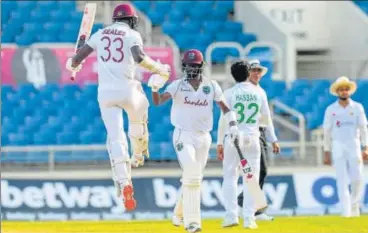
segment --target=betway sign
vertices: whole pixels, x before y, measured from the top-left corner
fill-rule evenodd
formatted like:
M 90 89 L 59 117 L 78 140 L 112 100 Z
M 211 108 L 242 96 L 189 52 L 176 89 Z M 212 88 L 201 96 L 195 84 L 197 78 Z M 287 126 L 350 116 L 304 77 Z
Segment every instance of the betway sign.
M 2 218 L 12 220 L 55 220 L 74 219 L 78 220 L 87 219 L 143 219 L 161 219 L 170 218 L 181 187 L 179 178 L 138 178 L 133 180 L 138 205 L 136 211 L 126 213 L 121 199 L 115 196 L 115 188 L 111 180 L 24 180 L 9 179 L 1 181 L 1 194 Z M 303 173 L 291 175 L 273 176 L 268 177 L 264 186 L 264 190 L 269 203 L 269 208 L 275 211 L 286 209 L 323 207 L 332 207 L 339 203 L 337 192 L 336 181 L 333 174 L 325 173 Z M 223 217 L 224 213 L 222 191 L 222 177 L 205 177 L 201 187 L 202 214 L 204 218 Z M 368 205 L 368 174 L 366 174 L 362 194 L 362 205 Z
M 126 213 L 122 203 L 122 200 L 115 195 L 115 189 L 111 180 L 31 180 L 27 181 L 19 180 L 1 180 L 1 202 L 5 219 L 20 219 L 25 220 L 40 219 L 44 220 L 67 219 L 129 219 L 133 218 L 142 219 L 160 219 L 170 217 L 181 187 L 179 179 L 175 178 L 143 178 L 134 180 L 135 192 L 135 196 L 138 202 L 137 211 L 133 213 Z M 201 196 L 203 215 L 209 217 L 221 217 L 224 210 L 222 206 L 223 201 L 222 194 L 221 185 L 222 179 L 215 177 L 204 178 L 201 191 Z M 274 177 L 270 177 L 269 182 L 265 184 L 265 189 L 270 202 L 274 209 L 280 208 L 291 207 L 295 204 L 295 196 L 290 185 L 291 177 L 279 177 L 275 181 Z

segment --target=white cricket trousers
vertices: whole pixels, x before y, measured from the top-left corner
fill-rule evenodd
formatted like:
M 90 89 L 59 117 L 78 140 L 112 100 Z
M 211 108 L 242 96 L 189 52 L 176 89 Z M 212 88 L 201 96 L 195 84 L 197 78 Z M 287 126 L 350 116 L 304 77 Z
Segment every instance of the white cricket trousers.
M 243 190 L 244 194 L 243 205 L 243 218 L 249 217 L 253 218 L 256 211 L 254 203 L 253 198 L 248 190 L 245 179 L 247 178 L 243 174 L 240 168 L 240 158 L 236 149 L 231 140 L 229 136 L 226 136 L 224 146 L 223 173 L 223 181 L 222 188 L 224 200 L 224 205 L 227 217 L 232 218 L 238 218 L 238 212 L 237 195 L 238 197 L 237 185 L 239 177 L 239 173 L 240 171 L 243 178 Z M 258 135 L 249 137 L 250 141 L 249 146 L 241 145 L 241 149 L 243 153 L 243 155 L 248 161 L 253 170 L 254 176 L 257 180 L 257 184 L 258 183 L 260 172 L 260 162 L 261 152 L 259 139 Z
M 360 144 L 359 140 L 355 140 L 357 141 L 350 142 L 332 141 L 332 153 L 333 165 L 336 170 L 337 185 L 338 193 L 340 204 L 342 208 L 341 216 L 351 216 L 351 206 L 358 205 L 361 199 L 363 172 L 363 161 L 362 161 Z M 349 184 L 351 184 L 351 193 L 350 195 L 349 188 Z
M 181 209 L 183 208 L 184 227 L 187 228 L 192 223 L 201 224 L 200 207 L 200 187 L 203 176 L 203 171 L 207 163 L 210 148 L 212 141 L 211 136 L 209 132 L 191 132 L 175 128 L 173 136 L 173 145 L 176 151 L 179 163 L 182 169 L 182 180 L 181 178 L 182 186 L 174 212 L 181 215 Z
M 99 90 L 98 95 L 98 100 L 101 113 L 101 116 L 107 131 L 107 147 L 112 167 L 113 175 L 113 180 L 116 182 L 125 184 L 131 180 L 130 169 L 131 169 L 129 159 L 130 159 L 127 141 L 123 126 L 123 109 L 127 113 L 129 121 L 129 136 L 133 136 L 138 137 L 148 133 L 146 125 L 147 123 L 149 103 L 139 81 L 133 80 L 127 80 L 126 86 L 121 90 Z

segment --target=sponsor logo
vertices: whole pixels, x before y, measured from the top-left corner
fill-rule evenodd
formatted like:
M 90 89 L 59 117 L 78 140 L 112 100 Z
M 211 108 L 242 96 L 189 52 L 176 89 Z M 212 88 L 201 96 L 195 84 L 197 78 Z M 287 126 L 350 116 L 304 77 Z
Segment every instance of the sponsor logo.
M 204 106 L 208 106 L 208 103 L 206 99 L 204 100 L 202 100 L 198 99 L 197 101 L 193 101 L 191 100 L 187 97 L 185 97 L 184 102 L 184 104 L 192 105 L 196 106 L 200 106 L 200 107 Z

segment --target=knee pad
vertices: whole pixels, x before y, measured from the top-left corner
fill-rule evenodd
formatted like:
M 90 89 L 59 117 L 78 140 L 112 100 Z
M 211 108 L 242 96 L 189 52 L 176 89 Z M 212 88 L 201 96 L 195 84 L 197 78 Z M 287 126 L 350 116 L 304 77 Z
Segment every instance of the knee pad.
M 124 163 L 129 161 L 129 156 L 126 144 L 124 142 L 120 141 L 109 141 L 108 144 L 108 151 L 110 156 L 111 162 L 114 166 L 114 164 Z
M 149 136 L 147 124 L 147 121 L 137 122 L 132 121 L 134 122 L 130 122 L 129 129 L 129 136 L 131 140 L 131 143 L 133 155 L 141 155 L 145 151 L 144 155 L 148 157 L 148 142 Z
M 201 164 L 197 163 L 185 168 L 184 168 L 182 181 L 183 185 L 188 186 L 200 186 L 203 176 L 202 172 L 202 168 Z

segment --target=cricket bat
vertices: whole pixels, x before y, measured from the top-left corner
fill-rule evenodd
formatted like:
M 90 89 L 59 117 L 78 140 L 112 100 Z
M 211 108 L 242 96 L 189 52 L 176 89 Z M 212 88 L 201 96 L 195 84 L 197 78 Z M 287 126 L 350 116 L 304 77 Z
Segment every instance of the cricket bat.
M 251 195 L 255 202 L 255 206 L 258 212 L 259 211 L 266 209 L 268 205 L 267 202 L 264 192 L 260 188 L 258 180 L 254 177 L 252 168 L 248 162 L 244 157 L 242 152 L 239 146 L 239 141 L 235 139 L 234 144 L 240 158 L 240 162 L 242 170 L 242 171 L 246 177 L 246 183 L 250 192 Z
M 87 3 L 85 6 L 82 20 L 79 31 L 78 37 L 76 43 L 74 52 L 77 53 L 78 51 L 85 43 L 89 38 L 91 33 L 95 18 L 95 16 L 97 5 L 96 3 Z M 71 79 L 71 80 L 75 80 L 76 74 L 76 72 L 72 72 Z

